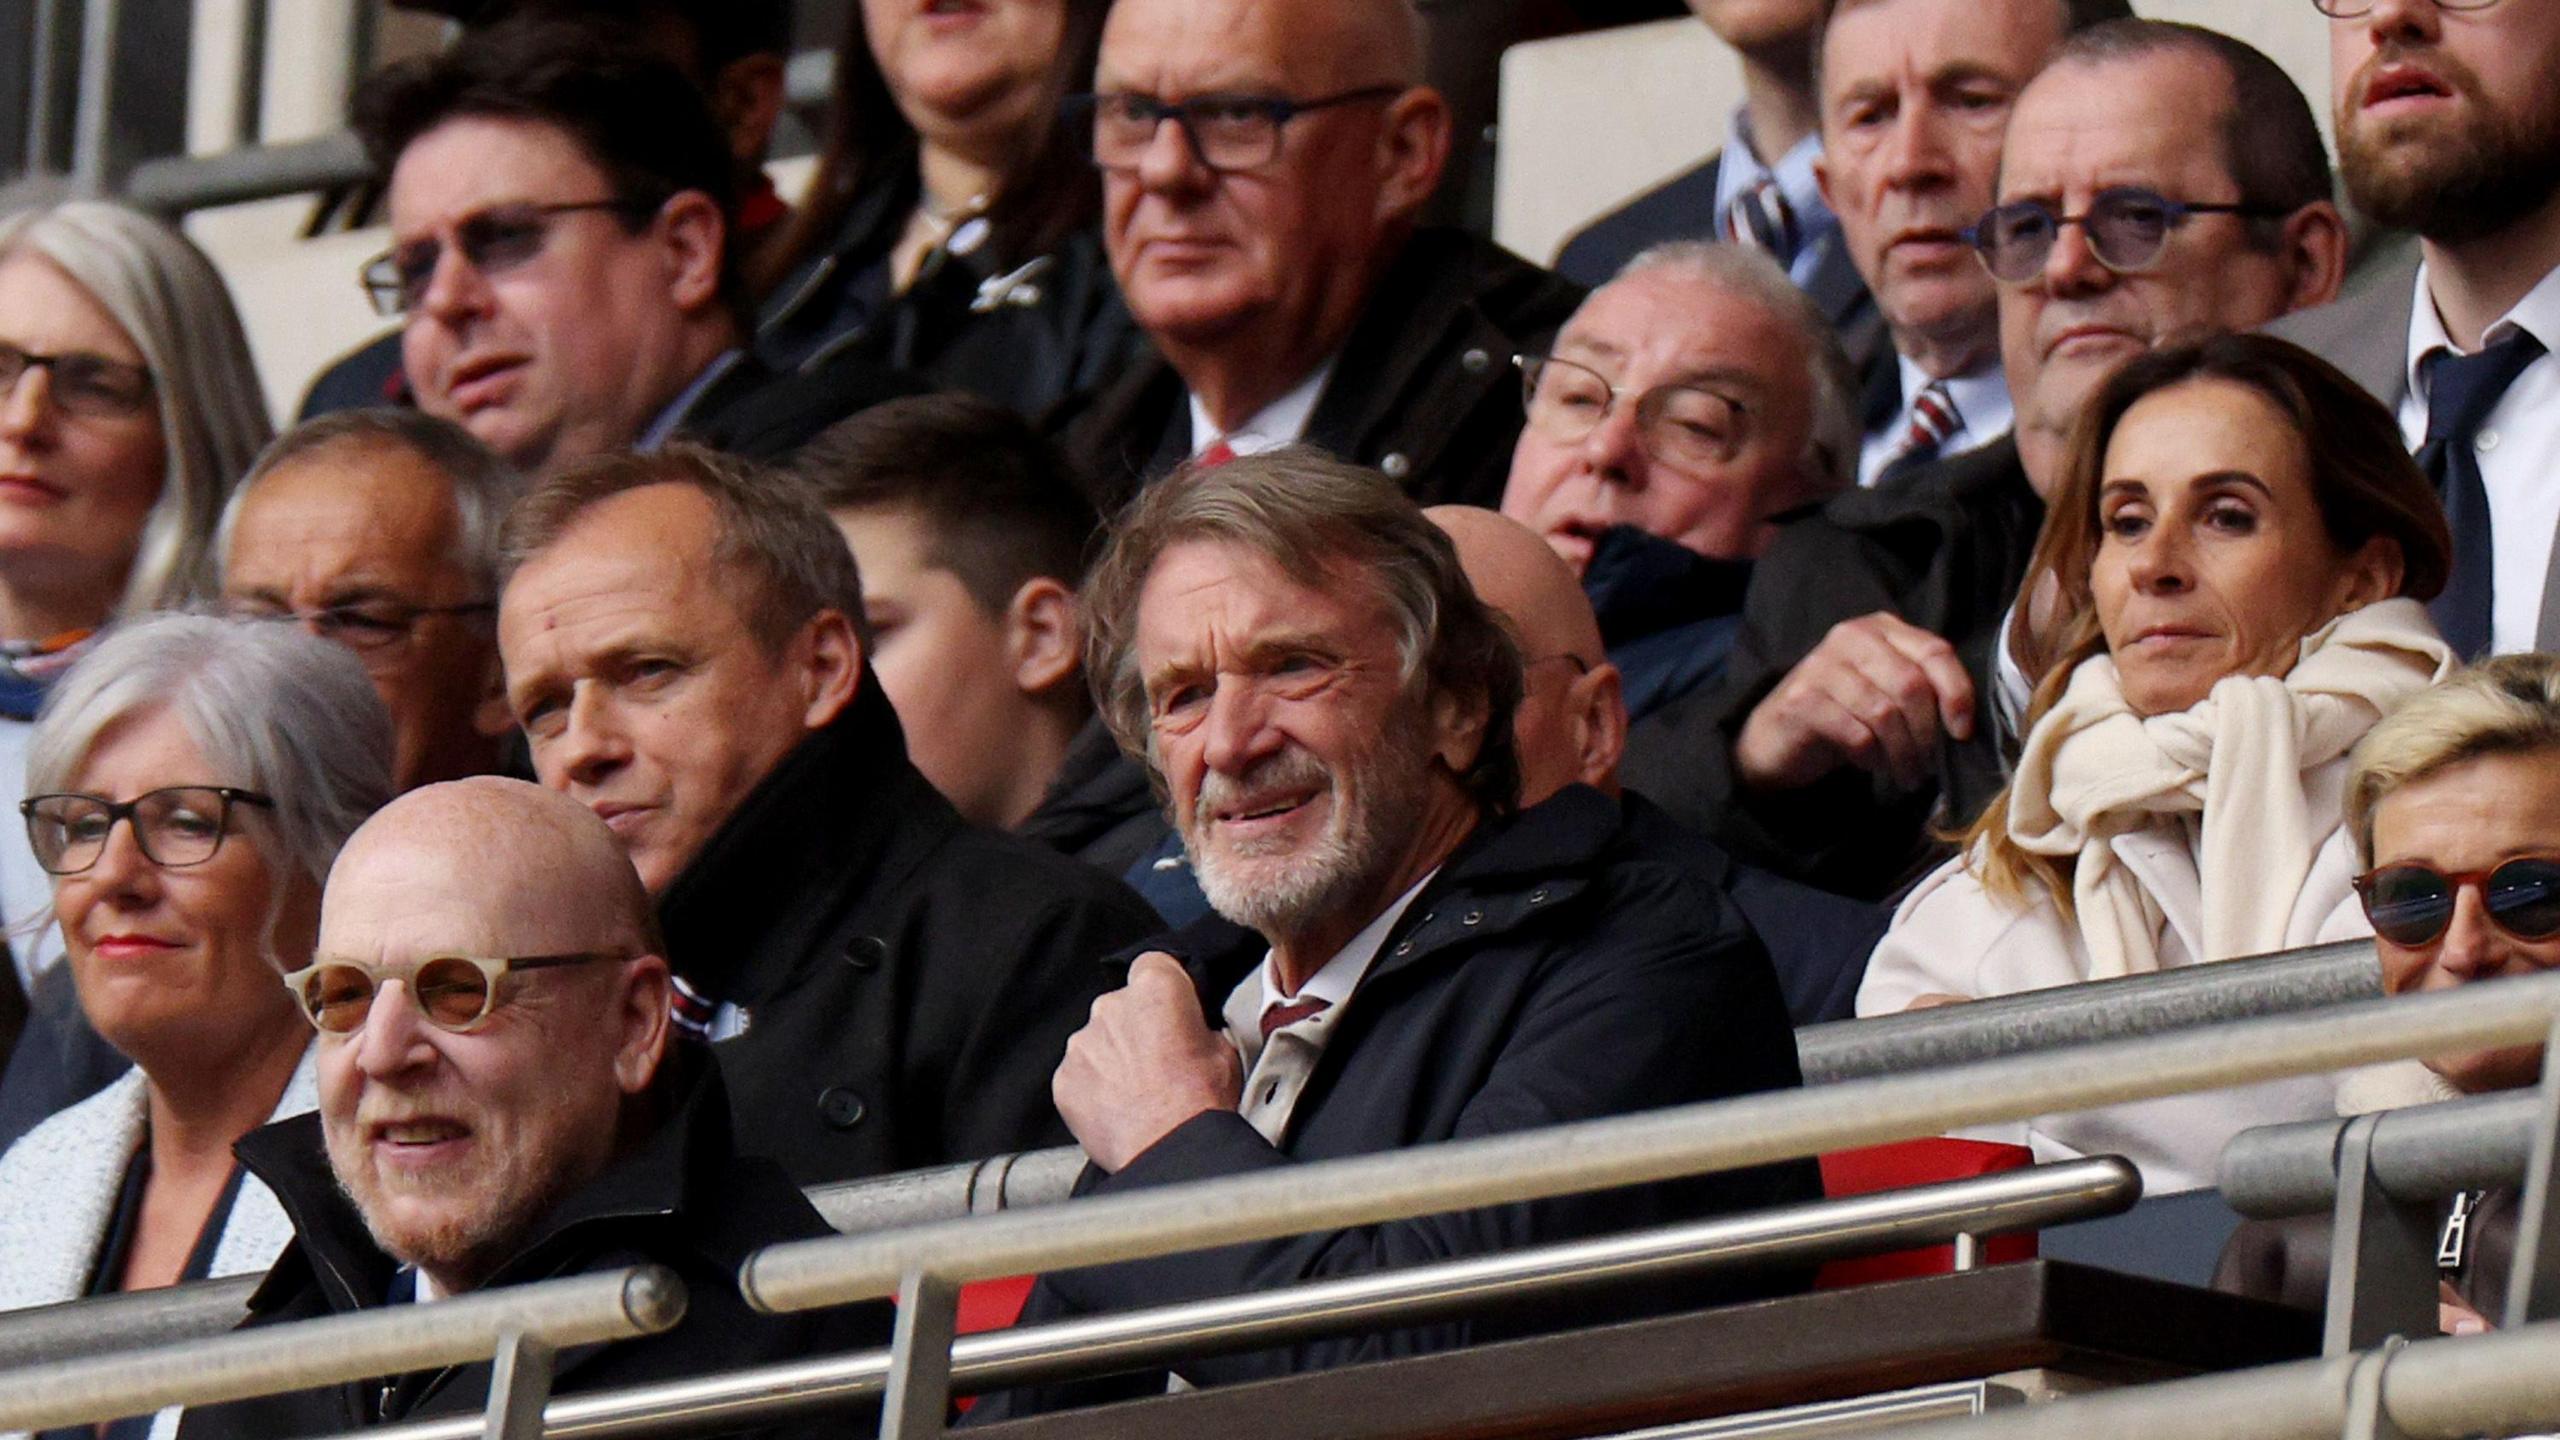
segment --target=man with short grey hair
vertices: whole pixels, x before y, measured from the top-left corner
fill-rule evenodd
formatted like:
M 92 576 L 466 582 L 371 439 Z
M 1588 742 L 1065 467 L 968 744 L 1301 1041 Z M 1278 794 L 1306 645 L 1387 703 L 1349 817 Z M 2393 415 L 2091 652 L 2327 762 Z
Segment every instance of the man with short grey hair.
M 827 514 L 800 480 L 678 444 L 656 454 L 599 456 L 544 477 L 509 516 L 498 627 L 510 709 L 527 734 L 538 778 L 596 812 L 622 843 L 659 906 L 682 1022 L 717 1043 L 744 1150 L 774 1156 L 805 1186 L 1040 1147 L 1063 1138 L 1045 1083 L 1068 1037 L 1109 979 L 1101 957 L 1154 929 L 1153 915 L 1119 884 L 1035 842 L 967 823 L 909 762 L 898 719 L 869 668 L 856 563 Z
M 1626 684 L 1628 712 L 1637 718 L 1713 682 L 1733 639 L 1752 562 L 1774 541 L 1780 524 L 1851 483 L 1860 445 L 1850 365 L 1822 312 L 1767 256 L 1738 246 L 1676 242 L 1645 251 L 1584 302 L 1547 354 L 1520 356 L 1528 421 L 1515 448 L 1501 511 L 1540 533 L 1580 576 Z
M 458 425 L 410 410 L 361 410 L 336 413 L 298 426 L 270 444 L 232 495 L 221 519 L 216 545 L 225 608 L 237 615 L 293 621 L 356 652 L 394 719 L 394 781 L 400 789 L 499 770 L 507 731 L 493 625 L 498 527 L 522 485 L 513 469 Z
M 1523 680 L 1516 644 L 1468 584 L 1449 539 L 1383 475 L 1295 447 L 1171 475 L 1131 508 L 1088 584 L 1089 665 L 1115 736 L 1151 769 L 1214 914 L 1134 956 L 1125 987 L 1098 1000 L 1052 1082 L 1057 1106 L 1091 1160 L 1079 1192 L 1101 1194 L 1795 1085 L 1793 1041 L 1767 957 L 1723 896 L 1679 866 L 1638 852 L 1612 799 L 1577 784 L 1523 812 L 1512 723 Z M 1819 1189 L 1809 1165 L 1786 1166 L 1362 1227 L 1043 1277 L 1024 1314 L 1028 1321 L 1251 1290 L 1807 1198 Z M 1437 1349 L 1640 1310 L 1670 1299 L 1653 1295 L 1397 1332 L 1387 1353 Z M 1339 1364 L 1378 1349 L 1373 1337 L 1184 1363 L 1178 1379 L 1201 1386 Z M 1009 1393 L 980 1408 L 990 1418 L 1166 1386 L 1160 1372 L 1133 1381 Z M 1756 1293 L 1772 1282 L 1756 1276 L 1714 1294 Z M 1685 1306 L 1716 1298 L 1686 1287 Z

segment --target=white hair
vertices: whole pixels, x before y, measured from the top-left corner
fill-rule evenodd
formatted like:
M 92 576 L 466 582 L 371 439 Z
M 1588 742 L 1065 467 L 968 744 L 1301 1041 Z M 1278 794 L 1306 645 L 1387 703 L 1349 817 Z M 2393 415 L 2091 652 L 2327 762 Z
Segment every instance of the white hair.
M 1854 478 L 1864 436 L 1856 404 L 1857 376 L 1827 316 L 1769 255 L 1747 246 L 1675 240 L 1652 246 L 1635 255 L 1618 271 L 1611 284 L 1648 271 L 1665 270 L 1683 274 L 1763 309 L 1798 333 L 1805 353 L 1810 422 L 1803 466 L 1805 485 L 1818 495 L 1844 490 Z
M 84 199 L 0 217 L 0 258 L 20 252 L 41 256 L 71 277 L 117 322 L 140 352 L 152 376 L 165 454 L 160 496 L 144 521 L 119 613 L 136 614 L 181 602 L 201 592 L 209 579 L 209 547 L 226 494 L 273 432 L 241 323 L 220 274 L 197 247 L 163 222 L 123 205 Z
M 28 794 L 69 791 L 81 766 L 108 728 L 137 715 L 164 709 L 176 716 L 211 772 L 170 782 L 227 784 L 272 796 L 274 809 L 249 812 L 275 839 L 273 861 L 289 863 L 320 883 L 349 835 L 391 796 L 392 722 L 354 653 L 288 624 L 169 612 L 122 624 L 110 631 L 57 682 L 36 720 L 28 745 Z

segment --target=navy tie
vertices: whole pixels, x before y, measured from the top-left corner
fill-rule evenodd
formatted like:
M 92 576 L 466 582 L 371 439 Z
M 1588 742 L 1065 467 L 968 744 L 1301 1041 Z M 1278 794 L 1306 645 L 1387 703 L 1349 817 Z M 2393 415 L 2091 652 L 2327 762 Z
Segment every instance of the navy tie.
M 2444 592 L 2429 605 L 2437 626 L 2457 655 L 2470 660 L 2488 652 L 2492 639 L 2494 550 L 2490 510 L 2474 444 L 2480 428 L 2523 369 L 2543 353 L 2539 340 L 2519 330 L 2510 337 L 2466 356 L 2439 349 L 2420 361 L 2427 394 L 2427 431 L 2417 459 L 2440 491 L 2453 544 L 2452 569 Z

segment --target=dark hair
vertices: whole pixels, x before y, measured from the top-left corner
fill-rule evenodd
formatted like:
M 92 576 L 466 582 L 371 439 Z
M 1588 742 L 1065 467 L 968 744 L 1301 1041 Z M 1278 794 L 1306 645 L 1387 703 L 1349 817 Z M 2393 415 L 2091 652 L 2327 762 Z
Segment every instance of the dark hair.
M 827 509 L 895 509 L 918 516 L 928 535 L 928 564 L 954 574 L 983 612 L 1001 617 L 1023 584 L 1043 576 L 1076 586 L 1099 521 L 1095 508 L 1069 479 L 1065 465 L 1051 444 L 1015 412 L 978 397 L 956 393 L 906 397 L 876 405 L 830 427 L 800 450 L 791 465 Z
M 1485 729 L 1475 760 L 1459 778 L 1481 812 L 1499 817 L 1517 807 L 1521 777 L 1512 729 L 1523 686 L 1521 658 L 1506 626 L 1474 593 L 1447 534 L 1385 475 L 1299 444 L 1209 467 L 1186 466 L 1146 489 L 1115 521 L 1111 537 L 1086 586 L 1087 670 L 1103 718 L 1124 749 L 1153 763 L 1146 699 L 1136 664 L 1136 610 L 1148 576 L 1167 549 L 1199 539 L 1232 545 L 1262 556 L 1302 586 L 1338 587 L 1347 582 L 1370 586 L 1396 627 L 1408 698 L 1416 705 L 1444 695 L 1484 714 Z
M 2048 64 L 2098 65 L 2169 53 L 2189 53 L 2219 65 L 2231 87 L 2220 125 L 2224 167 L 2244 204 L 2291 212 L 2334 197 L 2334 177 L 2313 110 L 2298 86 L 2272 58 L 2240 39 L 2199 25 L 2129 18 L 2095 26 L 2069 38 Z M 2268 250 L 2281 243 L 2284 219 L 2254 217 L 2245 222 L 2252 244 Z
M 847 5 L 845 32 L 837 48 L 827 132 L 802 204 L 781 235 L 757 261 L 754 288 L 767 291 L 832 241 L 854 199 L 890 183 L 915 164 L 918 137 L 900 110 L 867 40 L 862 5 Z M 1089 157 L 1089 142 L 1069 125 L 1054 101 L 1091 83 L 1110 0 L 1063 0 L 1063 33 L 1051 72 L 1051 119 L 1002 164 L 987 215 L 993 253 L 1010 265 L 1049 251 L 1099 215 L 1100 177 Z
M 468 27 L 481 27 L 521 15 L 579 19 L 593 18 L 639 28 L 664 19 L 683 27 L 692 44 L 691 63 L 700 73 L 694 77 L 706 87 L 722 68 L 739 59 L 762 55 L 789 57 L 792 42 L 793 6 L 790 0 L 395 0 L 396 4 L 445 14 Z
M 501 535 L 502 581 L 553 544 L 590 508 L 615 496 L 652 485 L 681 484 L 705 496 L 713 511 L 711 554 L 717 564 L 749 581 L 737 608 L 748 629 L 769 652 L 779 653 L 813 616 L 830 609 L 846 616 L 868 650 L 858 573 L 843 536 L 799 479 L 691 444 L 675 443 L 651 453 L 609 453 L 574 463 L 538 481 L 509 514 Z
M 736 164 L 700 90 L 673 61 L 640 47 L 622 27 L 529 12 L 465 34 L 440 54 L 393 63 L 369 78 L 356 92 L 350 119 L 378 173 L 386 183 L 405 149 L 433 130 L 457 118 L 489 118 L 541 123 L 566 133 L 604 176 L 614 198 L 631 204 L 621 223 L 636 234 L 667 201 L 684 192 L 699 192 L 717 203 L 726 233 L 735 227 Z M 734 313 L 740 313 L 733 247 L 723 245 L 722 287 Z
M 2029 730 L 2060 700 L 2078 666 L 2107 647 L 2092 598 L 2092 574 L 2103 537 L 2098 504 L 2108 448 L 2124 415 L 2150 395 L 2196 381 L 2218 381 L 2241 385 L 2266 400 L 2305 447 L 2315 503 L 2327 538 L 2340 552 L 2352 554 L 2378 538 L 2396 544 L 2402 561 L 2401 596 L 2426 601 L 2441 592 L 2451 568 L 2452 546 L 2440 499 L 2405 447 L 2395 415 L 2350 378 L 2308 350 L 2270 335 L 2220 334 L 2165 345 L 2126 363 L 2085 404 L 2070 433 L 2048 514 L 2018 594 L 2053 594 L 2058 620 L 2039 629 L 2027 604 L 2018 606 L 2005 641 L 2036 686 L 2022 726 Z M 2014 901 L 2023 898 L 2028 880 L 2039 880 L 2068 909 L 2070 888 L 2064 860 L 2024 853 L 2005 833 L 2009 799 L 2005 789 L 1966 835 L 1968 855 L 1976 841 L 1986 842 L 1985 886 Z

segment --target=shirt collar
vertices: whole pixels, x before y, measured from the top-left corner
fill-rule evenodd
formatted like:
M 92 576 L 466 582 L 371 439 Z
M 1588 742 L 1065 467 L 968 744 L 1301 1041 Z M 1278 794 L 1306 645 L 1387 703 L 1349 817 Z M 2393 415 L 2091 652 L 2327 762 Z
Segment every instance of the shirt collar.
M 1738 107 L 1729 119 L 1725 146 L 1718 161 L 1715 215 L 1720 224 L 1737 198 L 1764 177 L 1774 177 L 1777 187 L 1795 213 L 1803 234 L 1810 240 L 1817 230 L 1832 228 L 1837 224 L 1823 199 L 1814 166 L 1822 151 L 1820 132 L 1808 134 L 1773 164 L 1762 161 L 1749 136 L 1747 107 Z
M 1280 992 L 1273 956 L 1268 952 L 1253 974 L 1232 993 L 1221 1014 L 1232 1034 L 1259 1040 L 1261 1016 L 1279 1005 L 1319 998 L 1327 1003 L 1327 1009 L 1303 1022 L 1320 1032 L 1331 1024 L 1373 964 L 1398 920 L 1439 870 L 1436 866 L 1382 911 L 1309 978 L 1292 997 Z
M 2483 331 L 2483 347 L 2505 340 L 2517 332 L 2529 333 L 2549 352 L 2560 353 L 2560 267 L 2556 267 L 2507 312 Z M 2427 392 L 2422 382 L 2422 362 L 2438 348 L 2463 353 L 2452 342 L 2431 295 L 2429 267 L 2422 261 L 2416 277 L 2406 356 L 2408 395 L 2423 398 Z
M 1300 441 L 1339 356 L 1329 357 L 1301 382 L 1241 424 L 1222 433 L 1196 395 L 1187 395 L 1191 425 L 1191 454 L 1196 454 L 1223 438 L 1238 456 L 1256 454 Z
M 701 396 L 744 359 L 744 349 L 732 347 L 714 358 L 645 428 L 632 447 L 636 452 L 647 453 L 662 447 L 684 423 L 691 408 Z

